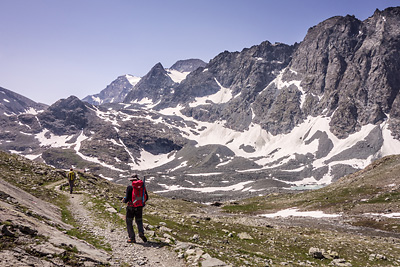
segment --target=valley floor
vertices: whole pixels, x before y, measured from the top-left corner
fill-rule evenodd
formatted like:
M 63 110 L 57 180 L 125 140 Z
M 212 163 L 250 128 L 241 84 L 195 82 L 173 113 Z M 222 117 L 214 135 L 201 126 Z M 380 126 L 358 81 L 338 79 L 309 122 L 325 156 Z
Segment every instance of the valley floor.
M 390 232 L 352 225 L 353 216 L 329 218 L 289 217 L 266 218 L 261 216 L 227 212 L 221 207 L 202 205 L 177 199 L 166 199 L 150 193 L 150 199 L 145 209 L 145 228 L 149 242 L 144 243 L 137 237 L 137 244 L 128 244 L 126 230 L 122 216 L 116 209 L 122 187 L 118 187 L 116 191 L 112 191 L 110 184 L 101 188 L 99 179 L 95 188 L 98 193 L 93 194 L 88 187 L 92 180 L 82 181 L 76 193 L 70 194 L 65 189 L 65 180 L 49 183 L 45 188 L 58 199 L 65 198 L 71 217 L 63 217 L 62 222 L 56 207 L 31 195 L 20 189 L 0 179 L 0 224 L 2 241 L 14 240 L 16 244 L 8 243 L 0 244 L 0 266 L 28 266 L 28 262 L 34 262 L 34 266 L 150 266 L 154 267 L 171 266 L 200 266 L 204 267 L 223 266 L 243 267 L 248 266 L 350 266 L 354 267 L 377 266 L 400 266 L 400 235 L 394 231 Z M 107 250 L 94 248 L 92 238 Z M 40 213 L 51 219 L 35 221 Z M 75 232 L 85 232 L 87 237 L 78 237 Z M 51 227 L 56 224 L 64 230 L 58 231 Z M 25 209 L 19 208 L 23 204 Z M 67 224 L 71 220 L 75 223 Z

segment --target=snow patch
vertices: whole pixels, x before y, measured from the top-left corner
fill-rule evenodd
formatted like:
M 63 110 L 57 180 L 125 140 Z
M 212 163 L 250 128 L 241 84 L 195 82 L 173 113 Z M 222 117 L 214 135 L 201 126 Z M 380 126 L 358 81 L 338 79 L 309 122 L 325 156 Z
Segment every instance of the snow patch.
M 190 72 L 182 72 L 172 69 L 166 69 L 168 75 L 175 83 L 179 83 L 185 79 Z
M 387 214 L 379 213 L 366 213 L 367 215 L 380 216 L 390 218 L 400 218 L 400 213 L 385 213 Z
M 233 158 L 230 159 L 224 162 L 220 163 L 217 165 L 216 164 L 216 168 L 226 165 L 232 162 L 233 160 Z
M 91 96 L 93 102 L 100 104 L 102 104 L 103 100 L 99 97 Z
M 99 176 L 107 180 L 111 181 L 115 180 L 113 178 L 105 177 L 103 174 L 99 174 Z
M 68 135 L 61 136 L 57 136 L 50 132 L 51 131 L 44 130 L 43 131 L 35 135 L 35 138 L 39 141 L 41 146 L 44 147 L 51 146 L 49 147 L 63 148 L 67 148 L 71 147 L 72 143 L 66 143 L 74 136 L 66 136 Z M 48 139 L 45 135 L 46 135 L 50 136 L 49 137 Z
M 175 151 L 171 156 L 171 153 L 164 154 L 154 155 L 142 149 L 140 158 L 135 161 L 138 162 L 131 165 L 132 169 L 137 170 L 145 170 L 157 167 L 165 164 L 175 159 L 176 153 Z
M 226 103 L 232 99 L 233 97 L 231 89 L 223 87 L 218 81 L 214 78 L 220 88 L 220 90 L 216 93 L 215 94 L 202 97 L 195 98 L 195 102 L 189 104 L 190 107 L 195 107 L 201 105 L 206 105 L 211 103 L 208 102 L 211 102 L 215 104 L 219 104 Z
M 301 212 L 296 208 L 291 208 L 283 210 L 270 214 L 263 214 L 259 216 L 270 218 L 281 217 L 287 217 L 291 216 L 296 217 L 304 217 L 323 218 L 332 218 L 341 216 L 342 215 L 334 214 L 326 214 L 321 211 L 305 211 Z
M 142 79 L 139 77 L 134 76 L 130 75 L 125 75 L 126 78 L 131 85 L 134 86 Z
M 95 114 L 104 121 L 109 122 L 113 125 L 117 126 L 121 126 L 118 124 L 118 120 L 116 118 L 116 117 L 118 114 L 118 112 L 116 111 L 110 110 L 107 112 L 100 111 L 99 109 L 95 107 L 93 110 L 97 113 Z
M 24 157 L 30 160 L 34 160 L 42 156 L 42 154 L 37 154 L 39 155 L 23 155 Z
M 176 170 L 187 166 L 188 161 L 185 161 L 183 162 L 178 166 L 174 168 L 169 170 L 168 172 L 172 172 Z
M 219 191 L 236 191 L 245 190 L 245 185 L 255 182 L 253 181 L 246 181 L 248 182 L 243 182 L 229 186 L 223 187 L 207 187 L 199 188 L 197 187 L 193 188 L 187 187 L 183 187 L 179 185 L 174 185 L 168 186 L 170 185 L 161 184 L 159 185 L 165 188 L 165 190 L 160 190 L 153 193 L 161 193 L 173 191 L 182 190 L 188 190 L 200 192 L 205 193 L 209 193 Z
M 383 158 L 383 156 L 391 155 L 400 154 L 400 141 L 395 139 L 394 138 L 391 133 L 391 132 L 388 128 L 389 125 L 387 121 L 386 121 L 381 124 L 382 133 L 384 141 L 380 151 L 380 152 Z
M 39 110 L 39 111 L 31 107 L 29 109 L 25 110 L 25 113 L 28 114 L 36 115 L 42 112 L 44 112 L 44 110 Z
M 224 173 L 218 172 L 214 173 L 203 173 L 191 174 L 187 174 L 188 176 L 192 176 L 196 177 L 201 176 L 210 176 L 217 175 L 221 175 Z

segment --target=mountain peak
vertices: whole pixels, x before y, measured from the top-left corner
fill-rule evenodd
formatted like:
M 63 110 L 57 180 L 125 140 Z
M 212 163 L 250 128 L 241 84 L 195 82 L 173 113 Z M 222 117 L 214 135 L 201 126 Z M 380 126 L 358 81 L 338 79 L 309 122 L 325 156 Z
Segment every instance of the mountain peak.
M 175 82 L 171 79 L 161 63 L 157 63 L 146 75 L 141 78 L 141 79 L 127 95 L 123 103 L 130 103 L 135 101 L 139 101 L 146 98 L 154 102 L 156 102 L 162 97 L 169 94 Z
M 181 72 L 191 72 L 195 70 L 200 67 L 204 67 L 208 64 L 206 63 L 200 59 L 189 59 L 185 60 L 180 60 L 178 61 L 169 68 Z
M 38 118 L 44 127 L 50 130 L 54 133 L 60 135 L 70 134 L 74 134 L 87 127 L 89 121 L 86 115 L 88 113 L 88 109 L 85 103 L 75 96 L 71 96 L 66 99 L 59 100 L 48 108 L 47 110 L 39 114 Z
M 86 97 L 82 100 L 95 105 L 99 105 L 107 103 L 120 103 L 124 100 L 127 95 L 140 80 L 141 78 L 130 75 L 124 75 L 120 76 L 99 93 L 94 95 L 90 95 Z
M 37 113 L 38 111 L 45 110 L 48 106 L 44 104 L 38 103 L 28 98 L 23 96 L 4 88 L 0 87 L 0 113 L 5 114 L 15 114 L 17 115 L 23 113 L 32 112 Z
M 151 70 L 141 79 L 149 79 L 149 77 L 151 77 L 156 76 L 161 74 L 162 75 L 166 75 L 167 72 L 166 71 L 162 64 L 159 62 L 151 68 Z

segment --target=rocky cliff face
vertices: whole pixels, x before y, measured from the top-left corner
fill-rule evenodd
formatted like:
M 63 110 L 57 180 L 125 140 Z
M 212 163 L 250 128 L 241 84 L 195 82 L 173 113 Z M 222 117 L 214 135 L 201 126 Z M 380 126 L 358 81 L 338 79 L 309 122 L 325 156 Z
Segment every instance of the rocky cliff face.
M 226 120 L 228 127 L 240 130 L 246 129 L 252 122 L 260 124 L 263 128 L 273 134 L 289 133 L 297 125 L 305 120 L 308 116 L 331 116 L 331 130 L 338 138 L 344 138 L 357 131 L 364 125 L 381 123 L 390 116 L 390 128 L 395 136 L 399 138 L 398 125 L 399 64 L 396 59 L 399 55 L 399 8 L 390 8 L 383 11 L 376 11 L 373 16 L 363 22 L 351 16 L 331 18 L 309 29 L 305 39 L 298 45 L 290 46 L 282 44 L 273 45 L 267 42 L 236 53 L 224 52 L 213 59 L 205 68 L 199 69 L 188 76 L 186 80 L 174 87 L 174 93 L 170 96 L 166 96 L 159 107 L 182 105 L 186 107 L 183 114 L 205 121 Z M 223 88 L 229 88 L 230 100 L 217 102 L 213 101 L 194 107 L 189 104 L 197 98 L 216 94 Z
M 315 116 L 323 114 L 331 117 L 331 131 L 340 138 L 344 138 L 360 129 L 365 124 L 379 124 L 390 115 L 390 127 L 398 138 L 400 133 L 396 130 L 397 120 L 397 106 L 400 63 L 395 59 L 399 57 L 399 38 L 399 8 L 390 8 L 384 11 L 376 11 L 373 16 L 364 21 L 360 21 L 352 16 L 340 17 L 334 17 L 325 21 L 314 27 L 310 28 L 304 40 L 295 52 L 292 60 L 282 76 L 282 80 L 287 81 L 296 79 L 302 82 L 296 87 L 304 99 L 299 108 L 303 119 L 310 115 Z

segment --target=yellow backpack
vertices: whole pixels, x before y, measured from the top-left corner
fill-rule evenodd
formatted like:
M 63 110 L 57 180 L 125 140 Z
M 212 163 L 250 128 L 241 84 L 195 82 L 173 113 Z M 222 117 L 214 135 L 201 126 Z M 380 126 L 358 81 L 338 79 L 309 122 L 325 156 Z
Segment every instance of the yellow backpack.
M 76 177 L 76 176 L 75 172 L 71 171 L 68 173 L 68 178 L 70 181 L 74 181 Z

